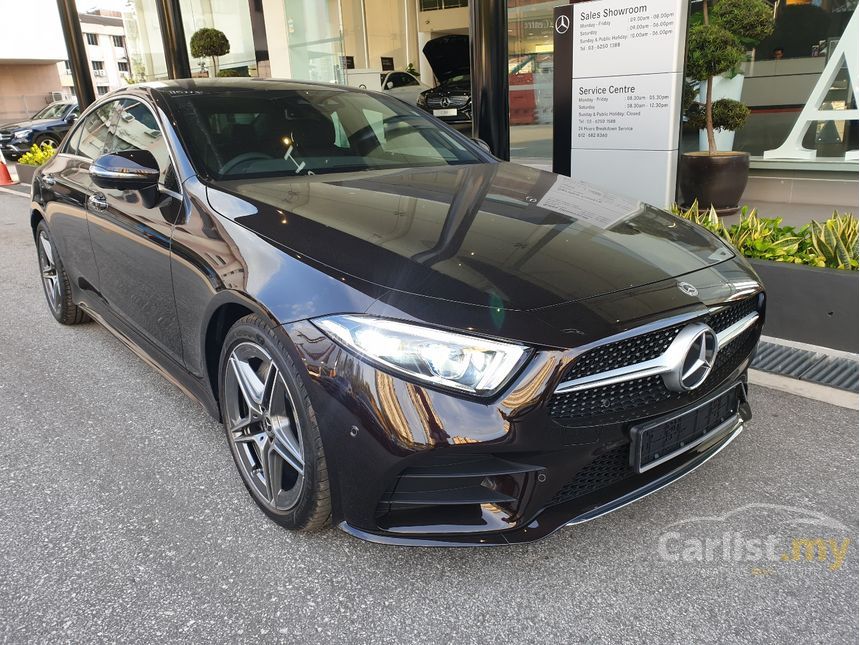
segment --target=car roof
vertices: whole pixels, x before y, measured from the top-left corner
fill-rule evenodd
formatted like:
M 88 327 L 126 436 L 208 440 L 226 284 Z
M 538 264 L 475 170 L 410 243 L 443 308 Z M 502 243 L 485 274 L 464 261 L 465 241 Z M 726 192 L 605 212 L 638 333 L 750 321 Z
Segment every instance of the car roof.
M 207 78 L 180 79 L 148 82 L 132 85 L 119 91 L 133 90 L 139 88 L 166 95 L 177 94 L 184 92 L 191 92 L 204 94 L 209 93 L 217 94 L 226 90 L 231 91 L 251 90 L 255 91 L 266 90 L 281 90 L 324 89 L 349 91 L 348 86 L 336 84 L 284 79 L 237 77 L 211 79 Z

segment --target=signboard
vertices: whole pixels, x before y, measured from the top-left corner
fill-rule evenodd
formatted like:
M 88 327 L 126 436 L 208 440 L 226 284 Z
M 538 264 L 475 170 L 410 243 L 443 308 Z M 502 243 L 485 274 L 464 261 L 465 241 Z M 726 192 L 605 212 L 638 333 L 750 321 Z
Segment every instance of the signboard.
M 619 193 L 663 207 L 674 202 L 680 121 L 680 101 L 683 76 L 688 4 L 686 0 L 595 0 L 556 8 L 554 25 L 556 61 L 554 102 L 555 106 L 554 171 L 611 188 Z M 571 126 L 565 128 L 568 117 Z
M 381 65 L 381 69 L 384 71 L 392 71 L 395 69 L 394 62 L 394 57 L 380 57 Z
M 354 56 L 341 56 L 341 65 L 342 69 L 354 69 L 355 67 Z

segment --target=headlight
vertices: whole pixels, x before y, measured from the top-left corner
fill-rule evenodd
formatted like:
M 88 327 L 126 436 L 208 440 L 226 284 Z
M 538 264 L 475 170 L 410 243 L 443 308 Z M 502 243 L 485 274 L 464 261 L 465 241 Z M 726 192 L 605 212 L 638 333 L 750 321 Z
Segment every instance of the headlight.
M 13 132 L 13 139 L 23 139 L 27 137 L 32 133 L 32 129 L 26 129 Z
M 389 320 L 357 315 L 340 315 L 313 320 L 315 325 L 337 342 L 371 361 L 412 378 L 422 381 L 477 394 L 492 392 L 504 383 L 519 366 L 528 351 L 526 347 L 418 326 Z
M 417 101 L 417 105 L 421 107 L 422 107 L 426 106 L 427 102 L 427 98 L 424 93 L 420 94 L 419 95 Z

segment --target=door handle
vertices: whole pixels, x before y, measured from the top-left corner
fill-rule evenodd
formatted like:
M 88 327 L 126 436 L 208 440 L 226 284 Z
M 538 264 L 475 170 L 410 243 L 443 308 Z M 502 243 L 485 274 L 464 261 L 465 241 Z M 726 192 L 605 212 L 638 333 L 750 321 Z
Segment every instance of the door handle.
M 105 195 L 101 193 L 94 193 L 87 198 L 87 204 L 90 209 L 94 211 L 99 212 L 103 211 L 107 209 L 107 199 Z

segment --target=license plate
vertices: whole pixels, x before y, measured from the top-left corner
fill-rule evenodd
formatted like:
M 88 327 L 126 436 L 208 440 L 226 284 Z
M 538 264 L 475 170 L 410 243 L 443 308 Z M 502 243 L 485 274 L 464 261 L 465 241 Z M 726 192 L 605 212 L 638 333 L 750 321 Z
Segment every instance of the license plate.
M 680 415 L 663 417 L 654 421 L 631 428 L 631 464 L 638 473 L 644 472 L 661 464 L 702 443 L 712 437 L 718 435 L 734 425 L 737 419 L 742 386 L 738 385 L 727 391 L 702 403 L 695 408 Z
M 449 108 L 447 109 L 433 109 L 433 115 L 438 117 L 441 116 L 457 116 L 457 108 Z

